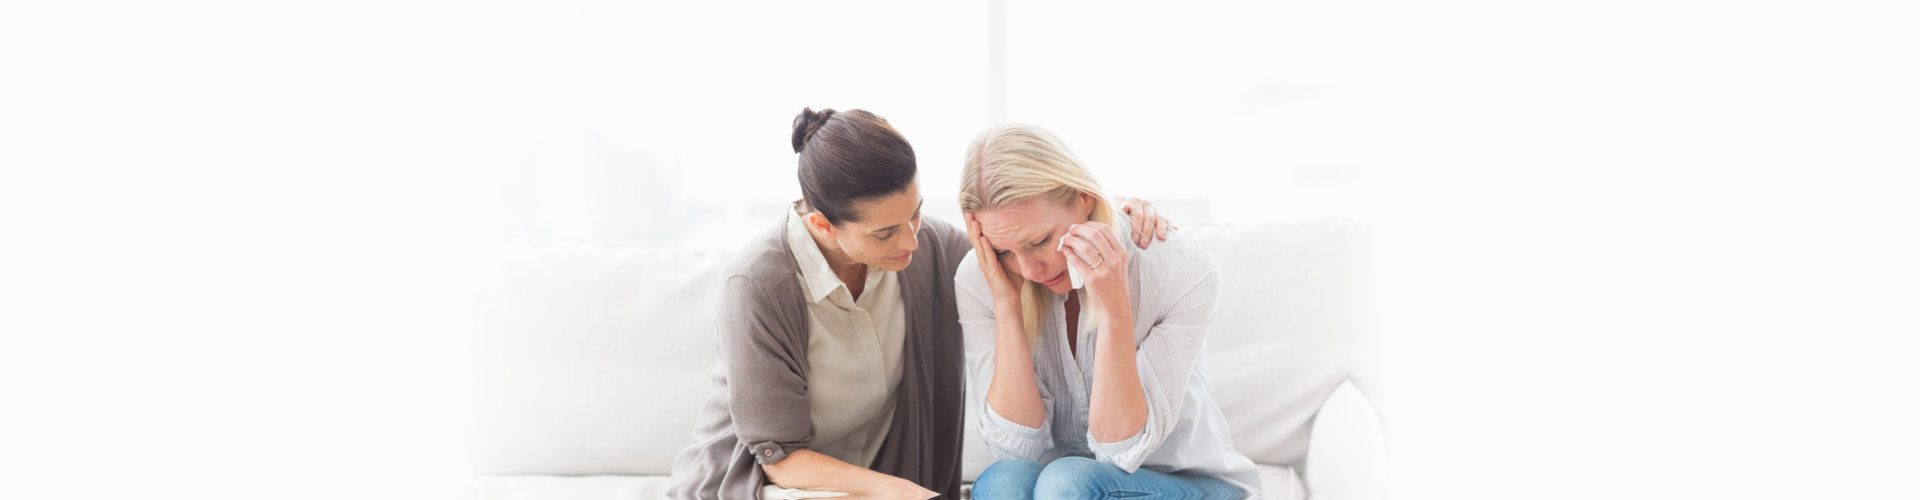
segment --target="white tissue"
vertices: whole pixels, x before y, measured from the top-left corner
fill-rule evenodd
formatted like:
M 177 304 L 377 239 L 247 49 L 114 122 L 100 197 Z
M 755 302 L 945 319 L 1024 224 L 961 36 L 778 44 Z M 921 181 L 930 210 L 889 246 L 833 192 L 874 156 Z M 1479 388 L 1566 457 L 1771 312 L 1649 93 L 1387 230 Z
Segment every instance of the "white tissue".
M 1083 279 L 1078 269 L 1070 264 L 1068 266 L 1068 273 L 1072 289 L 1079 289 L 1083 287 Z M 1064 245 L 1064 235 L 1059 241 L 1056 247 L 1056 251 L 1060 251 L 1065 254 Z

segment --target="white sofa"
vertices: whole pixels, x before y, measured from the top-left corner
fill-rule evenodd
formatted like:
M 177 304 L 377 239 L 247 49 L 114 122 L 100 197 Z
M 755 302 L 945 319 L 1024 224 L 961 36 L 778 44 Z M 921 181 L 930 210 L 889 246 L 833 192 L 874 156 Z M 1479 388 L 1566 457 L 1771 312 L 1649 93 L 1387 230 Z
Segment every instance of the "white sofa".
M 665 255 L 640 249 L 578 244 L 560 244 L 509 251 L 485 287 L 485 322 L 471 345 L 474 479 L 465 487 L 476 499 L 598 500 L 663 498 L 674 454 L 691 440 L 692 422 L 707 391 L 714 362 L 714 302 L 727 254 Z M 1265 498 L 1365 499 L 1385 497 L 1386 449 L 1376 390 L 1366 325 L 1366 246 L 1361 224 L 1338 219 L 1310 219 L 1248 227 L 1202 226 L 1185 230 L 1211 247 L 1224 272 L 1223 297 L 1203 361 L 1211 393 L 1227 415 L 1238 448 L 1263 466 Z M 965 472 L 969 480 L 992 462 L 969 417 Z

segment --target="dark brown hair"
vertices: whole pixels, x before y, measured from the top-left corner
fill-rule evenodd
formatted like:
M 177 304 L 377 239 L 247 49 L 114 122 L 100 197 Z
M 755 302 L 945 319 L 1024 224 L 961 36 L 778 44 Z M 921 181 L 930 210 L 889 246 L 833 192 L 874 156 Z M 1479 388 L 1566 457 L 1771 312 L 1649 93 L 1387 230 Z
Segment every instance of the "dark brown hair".
M 915 179 L 917 167 L 914 152 L 903 136 L 883 118 L 866 111 L 856 109 L 843 112 L 827 109 L 816 112 L 807 107 L 793 121 L 792 143 L 798 158 L 798 175 L 803 196 L 808 204 L 836 226 L 843 222 L 859 222 L 860 216 L 853 207 L 855 203 L 901 192 Z

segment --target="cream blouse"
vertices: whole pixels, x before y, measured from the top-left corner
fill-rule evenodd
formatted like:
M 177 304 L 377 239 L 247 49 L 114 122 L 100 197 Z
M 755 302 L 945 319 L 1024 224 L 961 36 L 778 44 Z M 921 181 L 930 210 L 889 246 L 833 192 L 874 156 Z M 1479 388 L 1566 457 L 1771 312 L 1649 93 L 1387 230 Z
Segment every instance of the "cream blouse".
M 902 358 L 906 313 L 896 272 L 869 267 L 861 296 L 856 300 L 833 271 L 803 223 L 804 218 L 797 214 L 788 218 L 787 236 L 799 269 L 801 287 L 807 304 L 809 334 L 808 359 L 812 374 L 807 382 L 812 430 L 811 450 L 856 466 L 870 468 L 891 426 L 896 403 L 895 390 L 902 378 Z

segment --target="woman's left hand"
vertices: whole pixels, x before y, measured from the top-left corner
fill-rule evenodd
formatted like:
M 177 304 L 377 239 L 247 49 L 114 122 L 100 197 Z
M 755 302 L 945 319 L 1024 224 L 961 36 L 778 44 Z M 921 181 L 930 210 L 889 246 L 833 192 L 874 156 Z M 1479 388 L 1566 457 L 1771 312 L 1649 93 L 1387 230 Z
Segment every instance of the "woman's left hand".
M 1071 225 L 1062 240 L 1068 265 L 1079 270 L 1092 301 L 1108 313 L 1130 312 L 1130 297 L 1127 279 L 1127 251 L 1109 225 L 1090 221 L 1086 223 Z
M 1158 214 L 1152 203 L 1138 198 L 1117 196 L 1112 199 L 1120 204 L 1119 209 L 1122 213 L 1131 215 L 1131 238 L 1138 247 L 1145 249 L 1156 239 L 1165 241 L 1167 229 L 1178 229 L 1170 220 Z

